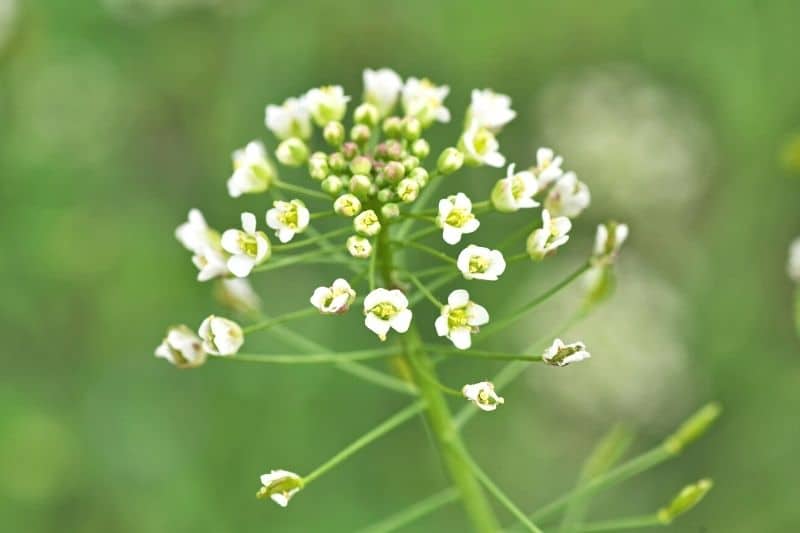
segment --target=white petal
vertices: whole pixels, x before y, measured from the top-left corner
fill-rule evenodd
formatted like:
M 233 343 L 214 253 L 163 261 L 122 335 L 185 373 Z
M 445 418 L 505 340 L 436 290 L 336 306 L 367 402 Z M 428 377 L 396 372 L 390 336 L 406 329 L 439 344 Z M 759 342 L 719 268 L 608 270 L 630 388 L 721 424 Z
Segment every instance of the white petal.
M 243 212 L 241 216 L 242 227 L 246 233 L 251 234 L 255 233 L 256 229 L 256 218 L 254 214 L 249 212 Z
M 407 298 L 403 292 L 396 289 L 392 289 L 394 290 L 388 291 L 387 297 L 387 301 L 398 309 L 404 309 L 408 307 L 408 302 Z
M 444 241 L 448 244 L 452 245 L 456 244 L 460 241 L 462 236 L 462 232 L 458 229 L 451 226 L 444 226 L 442 236 Z
M 388 300 L 389 295 L 389 291 L 384 288 L 377 288 L 366 295 L 364 302 L 364 310 L 368 311 L 377 305 L 383 302 Z
M 470 314 L 469 325 L 474 327 L 479 326 L 486 325 L 489 321 L 489 315 L 487 310 L 482 306 L 473 302 L 469 309 Z
M 368 313 L 365 317 L 365 326 L 376 334 L 383 340 L 391 327 L 388 321 L 382 320 L 372 313 Z
M 400 333 L 405 333 L 409 329 L 412 319 L 412 311 L 408 309 L 404 309 L 398 313 L 390 319 L 390 324 L 392 328 L 396 331 Z
M 439 315 L 441 316 L 437 317 L 434 323 L 435 329 L 438 336 L 447 336 L 449 332 L 448 325 L 448 320 L 446 316 Z
M 492 167 L 499 168 L 504 166 L 506 160 L 504 156 L 498 152 L 493 152 L 489 154 L 484 158 L 485 164 Z
M 281 243 L 286 243 L 292 240 L 296 232 L 288 228 L 279 228 L 277 231 L 277 236 Z
M 246 277 L 250 274 L 255 265 L 255 261 L 248 256 L 240 254 L 241 255 L 234 255 L 229 258 L 227 264 L 229 270 L 236 276 L 241 278 Z
M 229 253 L 234 254 L 241 252 L 239 244 L 242 231 L 234 229 L 230 229 L 225 231 L 222 235 L 220 243 L 223 249 Z
M 469 349 L 471 346 L 471 332 L 470 328 L 464 327 L 460 327 L 454 329 L 450 331 L 449 338 L 456 348 L 463 350 Z
M 453 308 L 460 308 L 466 306 L 469 302 L 469 295 L 468 291 L 462 289 L 458 289 L 452 291 L 448 297 L 448 305 Z

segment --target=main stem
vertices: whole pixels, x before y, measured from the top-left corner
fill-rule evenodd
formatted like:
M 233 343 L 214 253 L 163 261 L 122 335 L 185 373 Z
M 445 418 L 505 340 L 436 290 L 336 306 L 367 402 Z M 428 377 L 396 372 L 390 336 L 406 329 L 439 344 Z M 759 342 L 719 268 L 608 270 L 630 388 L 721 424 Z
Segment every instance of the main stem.
M 501 529 L 482 487 L 469 466 L 469 457 L 445 398 L 443 391 L 429 379 L 436 376 L 436 370 L 429 356 L 426 352 L 418 330 L 412 322 L 411 328 L 402 338 L 403 354 L 409 361 L 415 383 L 427 406 L 426 413 L 429 424 L 445 466 L 475 531 L 482 533 L 495 533 Z M 390 287 L 393 283 L 393 271 L 392 250 L 389 244 L 388 228 L 384 225 L 384 230 L 379 234 L 375 252 L 379 254 L 378 261 L 385 286 Z

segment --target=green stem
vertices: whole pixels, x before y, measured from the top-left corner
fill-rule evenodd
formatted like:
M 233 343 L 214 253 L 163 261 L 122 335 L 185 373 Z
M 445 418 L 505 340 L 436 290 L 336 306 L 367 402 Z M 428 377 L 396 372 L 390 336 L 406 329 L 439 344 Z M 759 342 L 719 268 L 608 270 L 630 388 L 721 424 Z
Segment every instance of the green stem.
M 426 347 L 430 352 L 461 357 L 483 358 L 487 359 L 513 361 L 542 362 L 542 355 L 530 355 L 490 351 L 486 350 L 460 350 L 456 348 L 445 346 L 427 345 Z
M 448 488 L 424 499 L 393 515 L 386 518 L 377 523 L 362 530 L 358 533 L 388 533 L 398 530 L 444 506 L 457 500 L 459 496 L 457 491 L 453 488 Z
M 252 272 L 262 272 L 275 270 L 300 263 L 335 263 L 339 264 L 343 263 L 355 267 L 355 262 L 352 258 L 346 257 L 332 256 L 330 251 L 324 250 L 314 250 L 300 254 L 293 255 L 282 258 L 277 258 L 267 262 L 254 268 Z
M 278 252 L 295 249 L 318 243 L 321 241 L 326 241 L 332 237 L 348 233 L 352 233 L 352 228 L 348 227 L 344 227 L 324 234 L 318 234 L 286 244 L 273 245 L 273 251 Z
M 525 252 L 521 252 L 523 253 L 516 254 L 512 256 L 506 257 L 506 262 L 509 263 L 515 262 L 526 259 L 530 259 L 529 253 Z
M 319 312 L 316 308 L 310 307 L 311 308 L 306 308 L 268 319 L 258 323 L 243 328 L 244 335 L 250 334 L 262 330 L 267 329 L 279 324 L 296 319 L 310 316 L 315 314 L 319 314 Z
M 432 293 L 417 277 L 410 273 L 407 272 L 403 275 L 408 278 L 420 291 L 437 309 L 440 309 L 445 305 L 435 297 Z
M 411 213 L 418 213 L 422 211 L 428 202 L 428 200 L 434 197 L 439 186 L 442 182 L 441 175 L 437 170 L 430 173 L 429 183 L 423 190 L 417 199 L 413 204 L 411 208 Z M 404 238 L 412 228 L 414 220 L 412 219 L 407 219 L 402 224 L 398 232 L 398 238 Z
M 422 251 L 445 262 L 450 263 L 455 265 L 458 262 L 453 258 L 433 248 L 423 244 L 411 241 L 390 241 L 390 244 L 404 246 Z
M 428 236 L 441 231 L 441 228 L 435 225 L 428 227 L 408 236 L 405 240 L 410 241 L 416 241 L 424 238 Z
M 583 533 L 616 532 L 631 529 L 665 526 L 666 524 L 659 520 L 656 514 L 647 515 L 590 523 L 579 526 L 576 532 Z
M 331 197 L 323 192 L 296 185 L 281 181 L 276 180 L 272 182 L 274 186 L 280 189 L 306 195 L 312 197 L 330 201 Z
M 231 361 L 241 361 L 270 364 L 312 364 L 335 363 L 347 361 L 361 361 L 389 357 L 397 355 L 397 348 L 380 348 L 382 349 L 363 350 L 347 352 L 338 352 L 297 355 L 299 354 L 237 354 L 233 356 L 221 356 L 215 357 L 212 359 Z

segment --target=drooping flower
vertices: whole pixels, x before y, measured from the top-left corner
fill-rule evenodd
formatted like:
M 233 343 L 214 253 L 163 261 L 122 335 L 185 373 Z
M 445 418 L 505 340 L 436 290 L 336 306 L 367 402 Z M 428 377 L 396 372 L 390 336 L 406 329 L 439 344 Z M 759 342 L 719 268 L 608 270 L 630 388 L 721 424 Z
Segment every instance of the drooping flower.
M 586 350 L 586 346 L 581 342 L 577 342 L 569 344 L 565 344 L 562 340 L 557 338 L 550 347 L 547 348 L 542 355 L 542 360 L 547 364 L 561 367 L 590 358 L 590 353 Z
M 361 259 L 369 258 L 372 253 L 372 245 L 369 240 L 364 237 L 357 235 L 351 235 L 346 242 L 346 247 L 351 256 Z
M 169 329 L 166 336 L 160 345 L 155 349 L 155 356 L 165 359 L 177 367 L 182 368 L 188 368 L 200 366 L 206 361 L 207 354 L 203 347 L 201 339 L 188 327 L 184 325 L 179 325 Z
M 800 282 L 800 237 L 794 240 L 790 246 L 789 251 L 789 256 L 787 266 L 787 272 L 790 278 L 791 279 L 796 282 Z
M 381 230 L 381 224 L 379 218 L 374 210 L 369 209 L 358 214 L 354 219 L 354 227 L 357 232 L 361 234 L 369 237 L 377 235 Z
M 389 330 L 393 329 L 399 333 L 404 333 L 409 329 L 412 318 L 412 312 L 408 307 L 408 300 L 401 290 L 388 290 L 384 288 L 377 288 L 370 292 L 366 297 L 364 301 L 365 326 L 376 334 L 383 342 Z
M 237 353 L 244 341 L 244 334 L 241 327 L 236 323 L 231 320 L 213 315 L 209 315 L 201 324 L 198 333 L 203 342 L 203 348 L 208 352 L 214 355 L 227 356 Z
M 514 212 L 520 209 L 537 207 L 539 204 L 533 197 L 538 190 L 538 184 L 536 179 L 532 172 L 528 171 L 515 172 L 515 164 L 511 163 L 508 167 L 507 172 L 507 177 L 499 180 L 493 189 L 491 195 L 492 204 L 497 211 L 504 212 Z
M 356 293 L 347 281 L 341 278 L 337 278 L 330 287 L 321 286 L 315 290 L 310 299 L 311 304 L 323 314 L 340 314 L 346 312 L 356 297 Z
M 462 273 L 465 279 L 487 280 L 492 281 L 497 280 L 500 275 L 502 275 L 506 268 L 506 262 L 502 253 L 498 250 L 492 250 L 488 248 L 470 244 L 461 251 L 457 259 L 457 267 Z
M 467 113 L 467 120 L 475 121 L 480 127 L 484 127 L 496 133 L 498 131 L 509 122 L 515 118 L 516 112 L 511 109 L 511 98 L 507 95 L 496 93 L 489 89 L 480 90 L 473 89 L 471 95 L 471 103 Z
M 480 223 L 472 212 L 472 204 L 469 198 L 463 193 L 459 193 L 440 200 L 438 206 L 438 216 L 436 220 L 438 226 L 442 228 L 443 232 L 443 240 L 447 243 L 453 245 L 461 241 L 462 235 L 472 233 L 478 229 Z
M 530 234 L 527 241 L 527 251 L 530 257 L 535 260 L 540 260 L 553 252 L 568 241 L 569 237 L 568 233 L 571 228 L 571 221 L 566 217 L 561 217 L 551 218 L 549 211 L 542 209 L 542 218 L 543 226 Z
M 558 179 L 545 200 L 545 208 L 554 216 L 562 215 L 571 218 L 575 218 L 585 209 L 589 206 L 591 198 L 589 189 L 587 185 L 579 180 L 574 172 L 568 172 Z
M 598 225 L 595 240 L 593 254 L 593 262 L 597 265 L 606 265 L 614 262 L 622 245 L 628 237 L 629 229 L 627 225 L 613 222 Z
M 262 499 L 267 497 L 271 499 L 281 507 L 286 507 L 291 499 L 303 486 L 303 479 L 298 475 L 292 472 L 284 470 L 274 470 L 270 472 L 262 475 L 260 479 L 262 486 L 256 494 L 257 498 Z
M 471 345 L 471 334 L 477 332 L 480 326 L 487 324 L 489 320 L 489 314 L 485 308 L 470 300 L 468 290 L 459 289 L 451 292 L 448 298 L 448 303 L 441 308 L 440 315 L 435 321 L 435 328 L 438 335 L 448 337 L 456 348 L 463 350 L 468 349 Z
M 227 183 L 228 192 L 230 196 L 236 198 L 244 194 L 257 193 L 266 191 L 277 174 L 274 166 L 269 159 L 264 145 L 259 141 L 252 141 L 243 148 L 233 152 L 232 157 L 234 171 Z
M 227 260 L 228 269 L 237 277 L 245 277 L 249 275 L 253 268 L 267 260 L 271 254 L 271 245 L 265 233 L 256 229 L 256 218 L 254 214 L 246 212 L 241 214 L 242 230 L 234 229 L 227 230 L 223 233 L 221 241 L 222 248 L 232 255 Z
M 298 137 L 304 139 L 308 139 L 311 135 L 312 130 L 310 113 L 303 98 L 298 98 L 290 97 L 284 101 L 282 105 L 267 105 L 265 112 L 265 123 L 267 128 L 272 131 L 274 135 L 280 139 L 286 139 L 292 137 Z
M 184 247 L 188 250 L 195 253 L 210 245 L 218 245 L 220 237 L 219 233 L 208 226 L 205 219 L 200 210 L 192 208 L 188 214 L 188 221 L 180 225 L 175 232 L 175 236 Z
M 344 89 L 340 86 L 324 86 L 319 88 L 314 88 L 308 91 L 304 98 L 305 103 L 312 116 L 317 124 L 322 127 L 333 121 L 340 121 L 344 116 L 350 97 L 344 94 Z
M 537 150 L 536 156 L 537 162 L 536 166 L 532 169 L 538 180 L 540 189 L 544 189 L 563 174 L 561 167 L 564 159 L 560 156 L 556 156 L 553 150 L 549 148 L 543 147 Z
M 229 271 L 228 263 L 229 259 L 221 248 L 219 242 L 214 245 L 208 245 L 196 250 L 192 258 L 193 264 L 197 267 L 198 271 L 197 280 L 201 282 L 208 281 L 216 277 L 225 276 Z
M 435 121 L 446 123 L 450 121 L 450 111 L 442 104 L 449 93 L 449 86 L 437 86 L 427 79 L 419 79 L 411 77 L 406 82 L 402 90 L 402 104 L 406 115 L 416 117 L 425 128 Z
M 491 382 L 486 381 L 477 383 L 464 385 L 462 389 L 462 393 L 464 397 L 473 402 L 480 409 L 488 412 L 496 410 L 498 406 L 504 404 L 504 398 L 497 395 L 494 389 L 494 385 Z
M 310 213 L 301 200 L 294 199 L 288 202 L 284 201 L 274 201 L 273 208 L 268 210 L 266 214 L 266 222 L 269 227 L 275 230 L 276 235 L 281 243 L 286 243 L 292 240 L 295 234 L 302 233 L 308 227 L 310 220 Z
M 394 70 L 387 68 L 382 68 L 377 70 L 365 69 L 363 72 L 364 94 L 364 101 L 372 104 L 376 106 L 382 116 L 386 116 L 391 112 L 397 101 L 403 86 L 403 80 Z
M 503 166 L 506 160 L 504 156 L 499 153 L 499 144 L 494 135 L 488 128 L 482 127 L 475 121 L 472 121 L 460 140 L 459 147 L 464 153 L 466 163 L 474 166 L 481 165 L 486 165 L 497 168 Z

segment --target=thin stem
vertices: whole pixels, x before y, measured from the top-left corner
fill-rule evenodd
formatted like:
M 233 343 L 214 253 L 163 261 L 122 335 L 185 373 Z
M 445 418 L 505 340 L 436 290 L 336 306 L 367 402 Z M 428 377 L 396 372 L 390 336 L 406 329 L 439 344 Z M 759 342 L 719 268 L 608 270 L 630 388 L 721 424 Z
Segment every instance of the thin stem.
M 483 200 L 485 201 L 476 202 L 472 203 L 472 213 L 479 212 L 486 212 L 492 208 L 492 204 L 490 200 Z
M 424 238 L 430 235 L 441 231 L 441 228 L 435 225 L 426 228 L 419 231 L 408 236 L 405 240 L 410 241 L 416 241 Z
M 397 355 L 397 348 L 381 348 L 379 349 L 352 351 L 348 352 L 307 354 L 243 354 L 239 353 L 233 356 L 223 356 L 215 357 L 213 359 L 231 361 L 241 361 L 270 364 L 315 364 L 334 363 L 346 361 L 361 361 L 389 357 Z
M 451 271 L 434 280 L 427 283 L 427 287 L 430 291 L 434 291 L 460 276 L 459 271 L 453 272 Z M 410 305 L 413 306 L 426 296 L 421 293 L 410 296 L 409 301 Z
M 421 401 L 417 401 L 398 412 L 353 442 L 303 478 L 304 485 L 307 485 L 332 469 L 350 457 L 361 449 L 420 413 L 425 410 L 425 403 Z
M 417 520 L 452 502 L 458 500 L 458 491 L 453 488 L 449 488 L 432 495 L 387 518 L 360 531 L 359 533 L 390 533 L 408 525 Z
M 590 523 L 579 526 L 576 532 L 581 533 L 616 532 L 630 529 L 634 529 L 663 526 L 668 525 L 658 519 L 660 518 L 656 514 L 637 516 L 619 519 Z
M 434 375 L 421 365 L 413 358 L 408 360 L 418 373 L 422 377 L 429 383 L 438 388 L 445 393 L 453 396 L 462 397 L 463 395 L 461 391 L 447 386 L 440 382 Z
M 541 223 L 540 219 L 533 222 L 513 232 L 507 237 L 498 245 L 498 249 L 503 250 L 511 244 L 518 240 L 522 235 L 528 234 L 537 228 Z
M 316 198 L 330 201 L 331 197 L 325 193 L 315 190 L 281 181 L 276 180 L 272 182 L 275 187 L 283 190 L 290 191 Z
M 332 211 L 323 211 L 312 213 L 310 215 L 310 220 L 316 220 L 322 218 L 326 218 L 331 216 L 336 215 L 336 212 L 331 210 Z
M 376 245 L 375 239 L 372 244 L 373 246 L 373 252 L 370 256 L 369 262 L 368 275 L 369 290 L 372 291 L 376 288 L 376 265 L 378 253 L 374 249 Z
M 426 347 L 430 352 L 461 357 L 490 359 L 497 360 L 515 361 L 538 362 L 542 361 L 542 355 L 526 355 L 522 354 L 498 352 L 485 350 L 476 350 L 472 349 L 466 350 L 461 350 L 447 346 L 427 345 Z
M 404 219 L 410 219 L 426 221 L 430 222 L 435 223 L 436 219 L 435 217 L 435 213 L 431 212 L 425 213 L 420 213 L 409 212 L 405 213 L 401 213 L 399 218 Z
M 258 323 L 243 328 L 243 332 L 247 335 L 257 331 L 264 330 L 279 324 L 296 319 L 310 316 L 315 314 L 319 314 L 319 312 L 316 308 L 310 307 L 311 308 L 306 308 L 268 319 Z
M 406 273 L 404 274 L 420 291 L 437 309 L 440 309 L 445 305 L 435 297 L 432 293 L 417 277 L 410 273 Z
M 422 211 L 428 202 L 428 200 L 434 197 L 439 186 L 444 181 L 441 179 L 436 179 L 442 177 L 438 170 L 435 170 L 430 173 L 429 183 L 423 190 L 411 208 L 411 212 L 418 213 Z M 398 238 L 404 238 L 410 231 L 414 221 L 413 219 L 408 219 L 403 222 L 397 234 Z
M 433 267 L 421 270 L 416 272 L 416 276 L 420 278 L 425 277 L 431 275 L 447 273 L 453 273 L 453 267 L 448 265 L 443 266 Z
M 351 266 L 355 264 L 352 258 L 348 257 L 343 257 L 331 256 L 331 252 L 326 250 L 314 250 L 300 254 L 293 255 L 282 258 L 278 258 L 253 268 L 253 272 L 262 272 L 274 270 L 300 263 L 330 263 L 347 264 Z
M 453 258 L 433 248 L 423 244 L 411 241 L 390 241 L 390 244 L 395 245 L 405 246 L 419 250 L 448 263 L 455 264 L 458 262 Z
M 521 260 L 530 259 L 530 255 L 526 252 L 522 252 L 522 253 L 517 254 L 507 257 L 506 258 L 506 262 L 509 263 L 516 262 Z
M 327 240 L 332 237 L 348 233 L 352 233 L 352 228 L 348 227 L 344 227 L 324 234 L 321 233 L 316 235 L 285 244 L 275 245 L 272 247 L 275 252 L 280 252 L 299 248 Z

